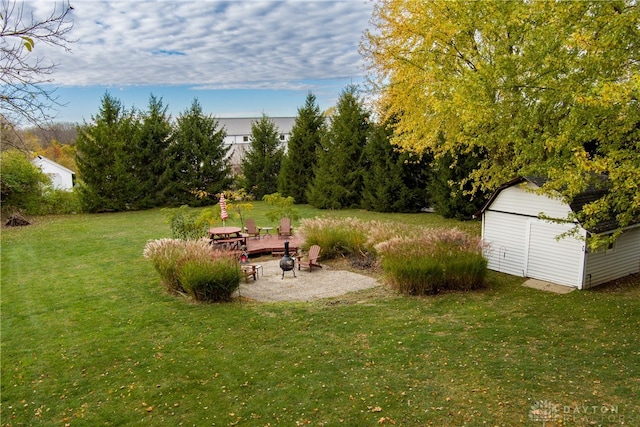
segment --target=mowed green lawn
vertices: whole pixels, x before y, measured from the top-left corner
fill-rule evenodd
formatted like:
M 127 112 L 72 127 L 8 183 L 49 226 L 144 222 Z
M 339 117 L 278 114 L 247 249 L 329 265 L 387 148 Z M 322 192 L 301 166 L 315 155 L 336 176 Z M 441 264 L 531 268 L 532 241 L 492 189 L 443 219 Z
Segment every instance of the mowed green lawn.
M 397 296 L 383 287 L 330 300 L 307 303 L 257 303 L 195 304 L 163 292 L 154 268 L 141 256 L 146 240 L 171 236 L 161 210 L 141 212 L 37 218 L 32 226 L 2 230 L 1 239 L 1 425 L 85 426 L 106 425 L 206 426 L 387 425 L 415 426 L 552 425 L 543 410 L 561 417 L 564 425 L 640 425 L 640 283 L 636 282 L 561 295 L 523 288 L 521 278 L 491 273 L 487 290 L 474 293 L 455 293 L 423 298 Z M 301 206 L 302 216 L 331 215 L 404 222 L 429 226 L 458 226 L 477 234 L 480 224 L 446 221 L 433 214 L 376 214 L 359 211 L 321 211 Z M 259 202 L 249 215 L 265 226 L 266 205 Z

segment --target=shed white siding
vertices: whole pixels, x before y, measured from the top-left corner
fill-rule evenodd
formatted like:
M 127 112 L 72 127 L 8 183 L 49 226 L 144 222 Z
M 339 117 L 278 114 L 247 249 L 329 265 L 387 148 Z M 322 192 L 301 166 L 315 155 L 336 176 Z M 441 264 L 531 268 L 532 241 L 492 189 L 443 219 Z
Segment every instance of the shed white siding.
M 489 269 L 523 277 L 532 277 L 544 280 L 550 280 L 539 264 L 542 254 L 538 255 L 542 251 L 559 250 L 561 245 L 556 244 L 555 237 L 564 231 L 571 225 L 560 225 L 548 222 L 540 222 L 554 229 L 550 236 L 546 232 L 543 238 L 549 240 L 548 244 L 535 236 L 531 241 L 531 225 L 535 223 L 534 230 L 538 231 L 538 218 L 541 213 L 552 218 L 566 218 L 570 211 L 569 206 L 561 201 L 529 191 L 536 187 L 529 183 L 524 183 L 503 189 L 492 202 L 490 207 L 483 213 L 483 240 L 491 246 L 485 252 L 488 262 Z M 573 286 L 577 286 L 576 279 L 571 279 Z M 529 264 L 531 255 L 533 255 L 533 263 Z M 574 262 L 574 260 L 563 260 L 562 262 Z M 532 242 L 534 251 L 530 253 Z M 556 254 L 555 259 L 560 259 Z M 572 272 L 571 277 L 575 276 Z
M 514 275 L 524 277 L 524 264 L 526 248 L 526 244 L 525 237 L 529 218 L 524 216 L 519 216 L 501 212 L 486 211 L 483 217 L 483 223 L 482 238 L 489 245 L 485 252 L 485 256 L 488 261 L 488 268 L 492 270 Z
M 561 219 L 567 217 L 570 212 L 570 207 L 565 203 L 560 200 L 550 198 L 546 196 L 537 194 L 527 190 L 525 185 L 530 189 L 536 188 L 531 184 L 520 184 L 502 190 L 493 202 L 489 209 L 492 211 L 504 212 L 516 215 L 523 215 L 537 218 L 541 213 L 548 217 Z
M 619 237 L 612 248 L 600 250 L 586 255 L 587 262 L 585 271 L 584 284 L 585 288 L 598 285 L 628 275 L 640 272 L 640 227 L 628 230 Z
M 613 248 L 590 253 L 586 249 L 587 231 L 578 225 L 577 231 L 578 235 L 559 238 L 561 234 L 574 229 L 577 224 L 557 222 L 541 219 L 540 215 L 560 220 L 567 218 L 571 211 L 571 207 L 563 201 L 534 193 L 527 190 L 537 188 L 532 180 L 516 179 L 502 187 L 495 193 L 482 211 L 482 237 L 488 248 L 485 252 L 489 269 L 519 276 L 539 279 L 582 289 L 601 284 L 622 277 L 640 272 L 640 225 L 625 231 L 617 240 Z
M 579 240 L 572 236 L 557 238 L 563 233 L 571 229 L 573 224 L 552 223 L 532 218 L 528 223 L 527 252 L 525 263 L 525 272 L 523 276 L 580 288 L 582 283 L 584 263 L 584 241 Z
M 559 224 L 541 220 L 529 216 L 512 214 L 487 210 L 483 216 L 483 240 L 490 245 L 485 251 L 489 269 L 522 277 L 528 277 L 576 287 L 581 287 L 584 259 L 584 242 L 573 237 L 568 237 L 557 240 L 558 236 L 574 226 L 570 224 Z

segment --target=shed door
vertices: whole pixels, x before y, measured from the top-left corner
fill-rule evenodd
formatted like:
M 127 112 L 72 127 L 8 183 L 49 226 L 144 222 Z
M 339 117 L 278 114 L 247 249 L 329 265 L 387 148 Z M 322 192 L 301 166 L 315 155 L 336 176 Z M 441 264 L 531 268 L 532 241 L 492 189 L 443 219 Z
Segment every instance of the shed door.
M 530 221 L 528 225 L 528 241 L 525 265 L 525 276 L 560 284 L 580 287 L 583 265 L 583 242 L 571 236 L 557 240 L 556 237 L 566 231 L 570 230 L 572 226 L 568 224 L 562 224 L 550 223 L 535 219 Z

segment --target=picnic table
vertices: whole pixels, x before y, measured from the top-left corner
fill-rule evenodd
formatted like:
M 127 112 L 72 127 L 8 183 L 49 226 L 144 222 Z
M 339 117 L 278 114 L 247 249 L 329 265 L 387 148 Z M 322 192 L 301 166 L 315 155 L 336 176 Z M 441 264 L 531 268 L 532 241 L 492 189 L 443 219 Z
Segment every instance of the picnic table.
M 223 227 L 213 227 L 208 230 L 211 241 L 215 244 L 218 244 L 230 249 L 240 249 L 240 245 L 246 245 L 246 237 L 241 234 L 241 227 L 225 226 Z

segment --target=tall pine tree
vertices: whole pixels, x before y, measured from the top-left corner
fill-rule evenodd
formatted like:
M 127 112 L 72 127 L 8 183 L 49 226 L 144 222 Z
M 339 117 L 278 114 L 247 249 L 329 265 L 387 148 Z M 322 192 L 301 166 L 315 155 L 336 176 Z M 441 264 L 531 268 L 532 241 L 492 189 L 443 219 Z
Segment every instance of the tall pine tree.
M 447 154 L 435 160 L 431 173 L 428 186 L 435 212 L 446 218 L 469 219 L 481 209 L 489 192 L 477 192 L 471 196 L 472 186 L 468 179 L 472 171 L 476 169 L 484 156 L 475 152 L 473 153 L 460 153 L 454 158 L 451 154 Z M 483 152 L 479 149 L 475 151 Z
M 92 117 L 92 122 L 78 127 L 78 134 L 76 142 L 76 162 L 80 179 L 78 190 L 83 207 L 87 212 L 110 211 L 120 211 L 134 208 L 132 202 L 136 200 L 141 190 L 137 186 L 132 171 L 132 153 L 137 150 L 132 141 L 137 123 L 132 112 L 126 110 L 119 100 L 106 93 L 102 99 L 99 113 Z
M 363 185 L 363 151 L 370 131 L 369 116 L 357 95 L 357 86 L 350 85 L 341 94 L 335 109 L 335 114 L 331 119 L 331 126 L 323 139 L 317 165 L 314 170 L 315 176 L 308 193 L 308 199 L 311 204 L 319 208 L 326 208 L 335 209 L 357 207 L 361 206 Z
M 169 145 L 169 140 L 172 130 L 170 117 L 167 113 L 167 107 L 163 106 L 162 100 L 151 95 L 149 100 L 148 109 L 141 117 L 141 123 L 135 136 L 136 144 L 138 148 L 133 155 L 134 175 L 139 183 L 141 190 L 140 196 L 136 203 L 137 208 L 146 208 L 158 206 L 162 206 L 164 202 L 161 197 L 161 178 L 166 168 L 165 153 Z
M 424 159 L 417 154 L 406 152 L 401 152 L 391 144 L 390 139 L 393 133 L 392 127 L 386 123 L 373 126 L 371 136 L 364 150 L 365 163 L 363 201 L 362 205 L 365 209 L 382 212 L 415 212 L 428 206 L 426 186 L 428 175 Z
M 279 139 L 279 131 L 273 120 L 264 114 L 260 119 L 252 123 L 251 130 L 251 140 L 249 149 L 246 151 L 245 156 L 242 162 L 242 170 L 246 181 L 247 191 L 259 200 L 265 195 L 277 192 L 278 182 L 278 175 L 280 171 L 284 150 Z
M 314 178 L 313 169 L 317 162 L 317 151 L 321 146 L 321 138 L 325 131 L 325 123 L 324 118 L 313 94 L 309 91 L 304 107 L 298 109 L 298 114 L 291 132 L 291 136 L 288 142 L 288 149 L 283 159 L 278 185 L 279 192 L 285 196 L 292 196 L 297 203 L 307 203 L 307 191 Z
M 191 106 L 179 116 L 167 152 L 167 162 L 165 173 L 162 178 L 162 198 L 170 205 L 181 205 L 202 206 L 212 202 L 206 198 L 201 199 L 196 195 L 200 193 L 217 194 L 229 187 L 231 183 L 228 153 L 230 148 L 224 145 L 225 132 L 216 119 L 203 113 L 202 107 L 195 98 Z

